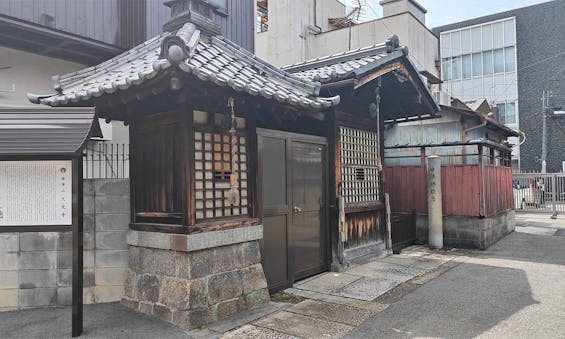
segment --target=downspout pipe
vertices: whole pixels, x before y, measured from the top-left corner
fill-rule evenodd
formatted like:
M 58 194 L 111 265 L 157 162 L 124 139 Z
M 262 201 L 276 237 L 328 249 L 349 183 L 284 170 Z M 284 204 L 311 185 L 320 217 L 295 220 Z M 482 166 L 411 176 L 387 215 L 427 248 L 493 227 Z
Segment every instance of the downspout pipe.
M 322 28 L 317 24 L 317 0 L 313 0 L 314 10 L 314 22 L 313 26 L 315 27 L 319 34 L 320 33 L 322 32 Z

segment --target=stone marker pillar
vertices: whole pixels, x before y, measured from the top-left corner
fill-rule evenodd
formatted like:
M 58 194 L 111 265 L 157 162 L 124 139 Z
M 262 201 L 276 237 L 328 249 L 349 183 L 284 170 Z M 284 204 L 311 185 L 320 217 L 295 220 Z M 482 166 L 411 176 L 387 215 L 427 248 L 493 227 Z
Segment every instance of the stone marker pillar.
M 433 249 L 438 249 L 443 248 L 443 230 L 442 195 L 441 172 L 441 158 L 438 156 L 429 156 L 427 159 L 427 178 L 428 218 L 428 222 L 429 226 L 428 231 L 428 238 L 429 247 Z

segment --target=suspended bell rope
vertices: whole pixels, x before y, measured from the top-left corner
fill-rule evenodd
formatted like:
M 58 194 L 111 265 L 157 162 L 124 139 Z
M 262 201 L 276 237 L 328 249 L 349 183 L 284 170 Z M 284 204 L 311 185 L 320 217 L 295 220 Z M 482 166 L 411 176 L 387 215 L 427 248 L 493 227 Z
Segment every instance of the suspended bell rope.
M 230 150 L 231 154 L 231 168 L 230 183 L 231 187 L 228 196 L 229 201 L 231 205 L 239 205 L 239 197 L 238 174 L 236 169 L 237 165 L 236 156 L 237 158 L 237 143 L 238 143 L 236 131 L 237 124 L 236 119 L 234 107 L 234 98 L 229 96 L 228 101 L 228 107 L 230 108 L 231 118 L 231 126 L 230 130 L 231 140 L 231 146 Z

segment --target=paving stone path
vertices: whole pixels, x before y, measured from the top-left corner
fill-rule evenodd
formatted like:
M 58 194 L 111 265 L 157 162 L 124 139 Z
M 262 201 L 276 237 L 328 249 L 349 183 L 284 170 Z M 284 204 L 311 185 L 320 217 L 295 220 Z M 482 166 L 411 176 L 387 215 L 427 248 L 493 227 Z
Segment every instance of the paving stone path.
M 213 324 L 205 329 L 189 331 L 189 336 L 196 338 L 342 338 L 366 320 L 385 309 L 422 285 L 468 259 L 474 252 L 457 250 L 451 251 L 432 251 L 422 246 L 412 246 L 403 250 L 401 254 L 357 264 L 340 273 L 329 272 L 318 275 L 295 284 L 293 288 L 286 289 L 284 293 L 302 301 L 295 304 L 274 302 L 259 308 L 245 312 Z

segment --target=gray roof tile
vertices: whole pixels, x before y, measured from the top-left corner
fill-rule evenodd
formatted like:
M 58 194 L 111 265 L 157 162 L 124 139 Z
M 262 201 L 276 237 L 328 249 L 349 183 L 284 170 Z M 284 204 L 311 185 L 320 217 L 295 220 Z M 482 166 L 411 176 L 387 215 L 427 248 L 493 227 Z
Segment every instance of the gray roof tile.
M 320 84 L 285 72 L 261 60 L 254 55 L 221 37 L 213 37 L 206 41 L 199 40 L 199 33 L 192 24 L 186 24 L 177 34 L 165 33 L 99 65 L 58 77 L 54 77 L 57 94 L 47 95 L 37 95 L 29 94 L 30 101 L 52 106 L 67 105 L 129 88 L 143 83 L 147 80 L 153 78 L 162 71 L 175 65 L 174 53 L 178 52 L 174 47 L 180 48 L 183 56 L 178 65 L 180 69 L 195 76 L 202 81 L 210 81 L 219 86 L 229 87 L 236 91 L 243 91 L 254 96 L 260 96 L 294 106 L 318 109 L 339 104 L 339 97 L 326 98 L 318 97 Z
M 299 78 L 306 81 L 315 81 L 323 83 L 333 82 L 354 77 L 356 71 L 376 61 L 384 61 L 397 46 L 390 47 L 390 42 L 371 46 L 358 49 L 322 57 L 282 67 L 284 70 L 293 74 Z

